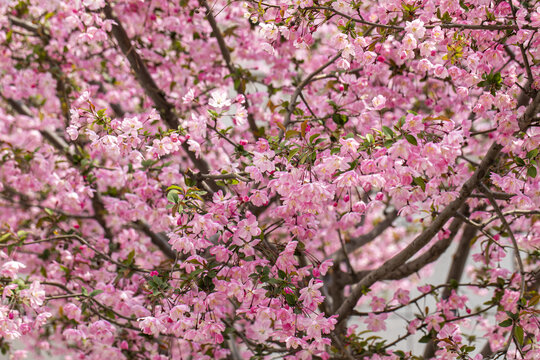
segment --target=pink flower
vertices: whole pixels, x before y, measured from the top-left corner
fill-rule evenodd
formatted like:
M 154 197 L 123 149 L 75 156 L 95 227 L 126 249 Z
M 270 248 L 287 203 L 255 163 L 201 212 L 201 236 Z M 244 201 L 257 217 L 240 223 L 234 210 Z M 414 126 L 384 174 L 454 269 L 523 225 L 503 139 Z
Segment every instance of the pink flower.
M 71 125 L 66 128 L 66 133 L 69 135 L 70 139 L 70 140 L 75 141 L 78 137 L 79 133 L 78 131 L 78 127 L 74 125 Z
M 89 325 L 89 333 L 95 340 L 103 343 L 107 345 L 111 345 L 114 341 L 116 330 L 112 324 L 107 321 L 103 320 L 99 320 Z
M 506 289 L 500 303 L 503 307 L 505 311 L 514 312 L 517 310 L 517 303 L 519 299 L 519 292 Z
M 415 20 L 411 22 L 407 21 L 406 23 L 405 30 L 410 33 L 414 35 L 417 39 L 421 39 L 424 36 L 426 29 L 424 26 L 424 22 L 419 19 L 415 19 Z
M 243 239 L 249 240 L 253 237 L 261 234 L 261 229 L 258 227 L 258 223 L 255 216 L 251 214 L 249 214 L 246 219 L 242 220 L 238 223 L 238 229 L 236 235 Z
M 405 289 L 401 288 L 399 288 L 394 294 L 394 299 L 398 301 L 399 304 L 404 305 L 408 304 L 410 300 L 409 293 L 409 291 Z
M 232 104 L 230 99 L 228 99 L 228 95 L 227 94 L 224 90 L 216 90 L 212 92 L 211 97 L 208 104 L 213 107 L 219 109 L 230 106 Z
M 377 331 L 386 330 L 386 326 L 385 321 L 388 317 L 388 313 L 377 314 L 369 313 L 368 318 L 364 319 L 364 321 L 367 325 L 367 328 L 372 331 L 377 332 Z
M 269 200 L 266 192 L 257 190 L 251 195 L 250 200 L 253 204 L 254 205 L 259 207 L 264 205 L 268 203 Z
M 11 278 L 12 279 L 16 278 L 17 273 L 22 269 L 27 268 L 25 267 L 27 266 L 20 262 L 16 261 L 9 261 L 5 263 L 1 267 L 0 271 L 0 275 Z
M 78 342 L 84 339 L 86 339 L 86 335 L 83 331 L 76 329 L 65 329 L 62 334 L 67 341 L 70 342 Z
M 166 328 L 161 321 L 157 318 L 150 316 L 149 316 L 139 319 L 138 318 L 139 324 L 139 326 L 142 332 L 146 334 L 156 336 L 163 332 L 164 334 L 166 330 Z
M 325 299 L 321 295 L 320 291 L 318 289 L 323 286 L 323 282 L 319 280 L 311 279 L 307 287 L 300 290 L 300 294 L 299 301 L 303 302 L 304 306 L 308 308 L 312 308 L 319 305 Z
M 262 172 L 270 172 L 274 170 L 275 166 L 272 160 L 275 155 L 274 151 L 268 150 L 270 151 L 260 152 L 256 152 L 254 153 L 253 162 L 254 166 L 255 166 Z
M 370 306 L 373 311 L 382 311 L 386 306 L 386 302 L 384 298 L 373 296 L 372 299 Z
M 191 87 L 186 94 L 182 97 L 182 100 L 184 104 L 188 104 L 194 101 L 195 96 L 193 87 L 192 89 Z
M 76 305 L 72 303 L 68 303 L 63 307 L 63 311 L 67 318 L 79 322 L 81 318 L 81 312 L 80 308 Z
M 42 305 L 44 301 L 46 295 L 44 290 L 39 281 L 35 281 L 30 285 L 29 289 L 23 290 L 21 292 L 21 296 L 29 301 L 31 307 L 36 308 Z
M 435 331 L 439 331 L 440 330 L 440 326 L 444 321 L 444 319 L 438 314 L 433 314 L 435 315 L 430 315 L 426 317 L 425 322 L 427 323 L 427 327 L 428 331 L 432 329 L 435 329 Z
M 376 95 L 372 100 L 372 104 L 374 109 L 376 110 L 380 110 L 384 108 L 386 102 L 386 98 L 382 95 Z
M 421 324 L 421 320 L 417 318 L 411 320 L 408 325 L 407 327 L 407 331 L 411 334 L 415 334 L 417 330 L 419 325 Z
M 403 39 L 402 43 L 405 50 L 412 50 L 416 49 L 417 45 L 417 39 L 411 34 L 407 34 Z

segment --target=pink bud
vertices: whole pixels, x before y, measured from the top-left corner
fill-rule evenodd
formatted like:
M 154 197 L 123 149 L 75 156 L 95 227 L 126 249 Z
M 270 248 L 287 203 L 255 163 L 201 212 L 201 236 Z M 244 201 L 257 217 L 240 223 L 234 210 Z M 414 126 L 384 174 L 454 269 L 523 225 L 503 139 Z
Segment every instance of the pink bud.
M 354 212 L 363 213 L 365 212 L 367 206 L 366 205 L 363 201 L 358 201 L 360 202 L 355 203 L 352 208 Z

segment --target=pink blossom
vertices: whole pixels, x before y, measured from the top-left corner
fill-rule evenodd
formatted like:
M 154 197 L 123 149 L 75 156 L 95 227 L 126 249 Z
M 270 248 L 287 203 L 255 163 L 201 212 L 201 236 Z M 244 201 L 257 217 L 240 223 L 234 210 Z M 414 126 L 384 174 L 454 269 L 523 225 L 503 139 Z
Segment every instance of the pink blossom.
M 157 318 L 150 316 L 149 316 L 139 319 L 138 318 L 140 328 L 143 333 L 150 335 L 156 336 L 163 332 L 163 333 L 166 332 L 166 329 L 162 322 Z
M 368 330 L 370 330 L 376 332 L 384 330 L 386 330 L 386 325 L 385 321 L 388 317 L 388 314 L 384 313 L 380 314 L 375 314 L 371 313 L 367 316 L 369 317 L 363 320 L 367 325 Z
M 384 108 L 386 102 L 386 98 L 382 95 L 376 95 L 372 100 L 372 104 L 375 110 L 380 110 Z
M 216 90 L 211 93 L 211 97 L 208 104 L 213 107 L 219 109 L 230 106 L 232 104 L 230 99 L 228 99 L 228 97 L 227 93 L 223 90 Z

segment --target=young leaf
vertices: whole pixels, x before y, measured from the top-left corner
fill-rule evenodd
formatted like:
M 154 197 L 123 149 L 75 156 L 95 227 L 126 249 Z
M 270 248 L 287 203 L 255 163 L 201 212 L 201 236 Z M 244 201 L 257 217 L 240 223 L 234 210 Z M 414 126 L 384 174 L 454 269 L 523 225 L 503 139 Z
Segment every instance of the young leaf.
M 416 146 L 418 145 L 416 138 L 413 135 L 409 134 L 405 134 L 405 137 L 408 142 L 413 145 Z

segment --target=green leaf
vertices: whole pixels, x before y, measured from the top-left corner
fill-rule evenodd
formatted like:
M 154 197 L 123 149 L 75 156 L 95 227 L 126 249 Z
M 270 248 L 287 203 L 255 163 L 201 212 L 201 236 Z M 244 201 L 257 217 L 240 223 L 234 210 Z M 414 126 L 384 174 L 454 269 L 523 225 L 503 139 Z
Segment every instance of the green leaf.
M 309 143 L 313 143 L 314 140 L 322 134 L 314 134 L 312 135 L 311 135 L 309 139 Z
M 292 158 L 299 152 L 300 148 L 295 148 L 291 150 L 288 156 L 288 160 L 291 161 Z
M 532 159 L 534 158 L 538 155 L 539 151 L 539 149 L 532 149 L 534 150 L 529 151 L 526 156 L 528 159 Z
M 527 171 L 527 175 L 532 178 L 535 178 L 537 174 L 537 170 L 535 166 L 530 166 L 532 167 L 529 167 Z
M 0 237 L 0 242 L 3 242 L 7 240 L 11 237 L 11 233 L 8 232 L 3 234 Z
M 386 126 L 382 126 L 382 131 L 387 135 L 390 137 L 393 137 L 395 134 L 394 133 L 390 128 Z
M 287 139 L 300 135 L 300 132 L 296 130 L 288 130 L 285 134 L 285 138 Z
M 418 144 L 416 139 L 413 135 L 409 134 L 406 134 L 404 135 L 407 141 L 411 144 L 415 146 L 419 145 Z
M 89 297 L 93 297 L 100 294 L 101 293 L 103 293 L 103 290 L 99 289 L 95 289 L 97 290 L 94 290 L 88 294 Z
M 141 164 L 143 167 L 144 168 L 148 168 L 155 164 L 156 162 L 157 164 L 157 161 L 149 159 L 147 160 L 143 160 L 141 163 Z
M 514 157 L 516 158 L 514 159 L 516 164 L 519 166 L 525 166 L 525 164 L 524 160 L 518 157 Z
M 512 325 L 513 323 L 512 319 L 507 319 L 505 320 L 500 323 L 499 324 L 500 327 L 508 327 Z
M 425 335 L 421 338 L 419 340 L 420 343 L 427 343 L 431 341 L 432 337 L 428 334 L 429 335 Z
M 88 292 L 86 288 L 84 287 L 81 288 L 81 292 L 84 296 L 88 296 Z
M 414 183 L 421 187 L 424 192 L 426 188 L 426 185 L 424 179 L 421 177 L 415 177 L 413 180 Z
M 135 255 L 135 250 L 132 250 L 128 255 L 128 256 L 124 263 L 128 265 L 129 265 L 133 264 L 133 260 Z
M 524 332 L 522 327 L 518 326 L 517 325 L 514 329 L 514 335 L 516 339 L 519 343 L 521 345 L 523 345 L 524 337 Z
M 170 186 L 166 189 L 166 192 L 169 192 L 171 190 L 176 189 L 174 190 L 179 190 L 181 192 L 185 191 L 180 187 L 176 185 L 172 185 Z
M 179 198 L 177 191 L 173 191 L 175 190 L 171 191 L 167 194 L 167 199 L 171 202 L 176 204 L 177 202 L 178 204 Z
M 297 301 L 297 299 L 295 295 L 293 294 L 285 294 L 285 298 L 287 302 L 290 306 L 295 306 Z
M 332 119 L 334 122 L 335 123 L 340 126 L 344 126 L 348 121 L 349 120 L 348 116 L 343 114 L 338 114 L 336 113 L 332 115 Z

